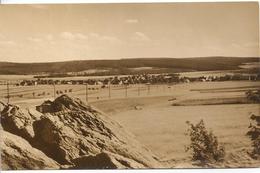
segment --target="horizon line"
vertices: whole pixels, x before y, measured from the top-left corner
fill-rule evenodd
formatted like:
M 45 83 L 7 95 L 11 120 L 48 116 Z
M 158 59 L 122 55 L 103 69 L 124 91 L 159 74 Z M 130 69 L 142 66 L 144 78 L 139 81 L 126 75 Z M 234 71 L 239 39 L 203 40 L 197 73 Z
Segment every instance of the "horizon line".
M 108 61 L 123 60 L 140 59 L 187 59 L 204 58 L 260 58 L 260 56 L 198 56 L 194 57 L 138 57 L 120 58 L 111 59 L 113 58 L 107 59 L 88 59 L 90 60 L 84 59 L 67 60 L 63 61 L 54 61 L 30 62 L 23 62 L 5 61 L 0 61 L 0 63 L 8 63 L 25 64 L 34 64 L 51 63 L 55 63 L 68 62 L 85 61 Z

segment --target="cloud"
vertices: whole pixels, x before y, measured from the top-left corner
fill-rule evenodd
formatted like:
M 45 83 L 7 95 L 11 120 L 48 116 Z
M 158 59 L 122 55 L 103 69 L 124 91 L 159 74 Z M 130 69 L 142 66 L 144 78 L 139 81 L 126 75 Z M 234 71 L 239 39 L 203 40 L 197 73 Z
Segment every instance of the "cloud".
M 84 40 L 88 38 L 87 36 L 81 33 L 75 33 L 67 32 L 63 32 L 59 35 L 64 39 L 71 40 L 76 40 L 76 39 L 80 40 Z
M 244 43 L 232 43 L 228 46 L 230 46 L 230 48 L 238 50 L 242 51 L 241 50 L 245 51 L 254 50 L 254 51 L 259 49 L 259 43 L 255 42 L 246 42 Z
M 116 37 L 108 35 L 104 35 L 94 32 L 87 34 L 78 33 L 66 32 L 62 32 L 61 34 L 60 32 L 60 37 L 66 40 L 75 40 L 73 41 L 80 40 L 86 40 L 94 42 L 103 42 L 115 44 L 119 44 L 123 42 L 122 41 Z
M 74 33 L 75 38 L 84 40 L 88 38 L 89 37 L 85 35 L 80 33 L 76 33 L 75 35 Z
M 93 38 L 99 39 L 100 37 L 100 35 L 96 33 L 90 33 L 89 36 Z
M 0 33 L 0 38 L 2 39 L 6 37 L 4 35 Z
M 259 46 L 259 43 L 257 42 L 248 42 L 244 44 L 244 47 L 248 48 L 257 47 Z
M 42 42 L 42 39 L 34 37 L 30 37 L 26 39 L 30 41 L 33 42 Z
M 132 40 L 139 41 L 150 41 L 151 39 L 143 33 L 141 32 L 137 32 L 133 33 L 133 34 L 131 38 Z
M 75 38 L 75 37 L 72 33 L 68 32 L 63 32 L 60 34 L 61 38 L 69 40 L 74 40 Z
M 45 37 L 46 40 L 51 41 L 53 40 L 53 35 L 51 34 L 47 34 Z
M 34 4 L 30 4 L 32 5 L 27 5 L 33 8 L 44 10 L 48 9 L 48 6 L 46 5 Z
M 139 23 L 138 19 L 128 19 L 124 21 L 126 22 L 124 23 L 133 24 Z
M 31 42 L 38 43 L 40 43 L 46 41 L 52 42 L 53 40 L 53 35 L 51 34 L 45 34 L 47 35 L 43 35 L 40 37 L 28 37 L 27 40 Z
M 17 44 L 13 41 L 9 40 L 7 41 L 0 41 L 0 45 L 5 46 L 13 46 Z
M 103 41 L 113 43 L 121 43 L 122 41 L 116 37 L 105 35 L 101 35 L 97 33 L 90 33 L 89 36 L 94 39 L 99 41 Z
M 105 41 L 107 41 L 113 43 L 121 43 L 121 40 L 117 39 L 119 38 L 108 36 L 103 36 L 101 39 Z

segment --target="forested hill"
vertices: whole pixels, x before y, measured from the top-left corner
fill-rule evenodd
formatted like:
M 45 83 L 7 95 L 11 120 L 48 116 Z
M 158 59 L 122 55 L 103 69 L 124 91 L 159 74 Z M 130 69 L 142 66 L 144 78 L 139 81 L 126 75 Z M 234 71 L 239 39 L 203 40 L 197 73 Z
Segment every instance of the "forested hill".
M 109 60 L 92 60 L 70 61 L 59 62 L 41 63 L 18 63 L 4 62 L 0 62 L 0 74 L 28 74 L 51 73 L 59 73 L 74 72 L 78 72 L 91 69 L 110 69 L 117 70 L 119 74 L 122 70 L 131 68 L 148 67 L 168 69 L 172 70 L 177 69 L 178 72 L 191 71 L 198 71 L 221 70 L 234 70 L 239 69 L 239 65 L 246 63 L 255 62 L 260 61 L 260 58 L 254 57 L 217 57 L 201 57 L 196 58 L 139 58 L 131 59 Z

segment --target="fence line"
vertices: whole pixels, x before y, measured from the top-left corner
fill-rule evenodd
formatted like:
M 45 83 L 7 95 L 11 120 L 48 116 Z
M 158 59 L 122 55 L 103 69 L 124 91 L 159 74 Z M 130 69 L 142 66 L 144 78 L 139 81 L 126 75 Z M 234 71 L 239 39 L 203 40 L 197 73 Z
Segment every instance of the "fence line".
M 23 86 L 16 86 L 12 87 L 12 92 L 10 92 L 10 86 L 9 82 L 6 82 L 6 94 L 0 94 L 0 98 L 6 98 L 8 103 L 16 100 L 36 99 L 42 98 L 51 99 L 51 92 L 53 92 L 53 96 L 54 100 L 58 95 L 64 94 L 68 94 L 74 96 L 78 96 L 84 100 L 88 103 L 90 98 L 92 101 L 95 97 L 97 101 L 100 98 L 104 99 L 119 98 L 126 98 L 139 96 L 152 95 L 157 95 L 155 91 L 159 91 L 160 87 L 158 86 L 163 86 L 163 91 L 166 92 L 164 83 L 163 85 L 138 84 L 132 85 L 112 85 L 109 83 L 106 87 L 96 86 L 95 85 L 90 87 L 88 84 L 82 85 L 48 85 L 51 87 L 43 87 L 46 85 Z M 27 87 L 30 88 L 27 90 L 21 90 Z M 71 86 L 75 86 L 72 91 Z M 147 94 L 141 94 L 146 93 Z
M 9 87 L 9 82 L 7 82 L 7 103 L 8 105 L 10 100 Z
M 86 84 L 86 103 L 88 103 L 88 84 Z

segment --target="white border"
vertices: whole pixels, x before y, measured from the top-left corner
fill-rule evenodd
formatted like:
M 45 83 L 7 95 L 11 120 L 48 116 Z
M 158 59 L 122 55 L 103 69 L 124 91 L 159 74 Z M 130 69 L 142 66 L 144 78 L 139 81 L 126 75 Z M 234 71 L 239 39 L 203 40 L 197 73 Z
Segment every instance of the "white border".
M 1 171 L 4 173 L 29 173 L 74 173 L 119 173 L 137 173 L 135 172 L 142 173 L 159 173 L 157 172 L 164 173 L 228 173 L 232 172 L 237 173 L 258 173 L 260 172 L 260 168 L 239 168 L 235 169 L 139 169 L 119 170 L 35 170 L 7 171 Z
M 0 0 L 1 3 L 4 4 L 44 4 L 53 4 L 72 3 L 151 3 L 158 2 L 156 3 L 173 2 L 259 2 L 259 0 Z
M 227 169 L 145 169 L 137 170 L 139 169 L 125 170 L 61 170 L 63 171 L 57 170 L 39 170 L 27 171 L 29 170 L 21 171 L 1 171 L 1 164 L 0 166 L 0 171 L 4 173 L 26 173 L 30 172 L 35 173 L 42 173 L 46 172 L 51 173 L 61 173 L 59 172 L 66 173 L 99 173 L 104 172 L 108 173 L 121 172 L 119 173 L 125 172 L 130 173 L 128 172 L 136 173 L 134 172 L 148 173 L 152 172 L 153 173 L 157 172 L 168 173 L 223 173 L 228 173 L 232 172 L 239 173 L 260 173 L 260 168 L 249 168 Z M 72 3 L 76 4 L 83 3 L 154 3 L 181 2 L 259 2 L 260 0 L 239 0 L 241 1 L 235 0 L 0 0 L 0 4 L 55 4 Z

